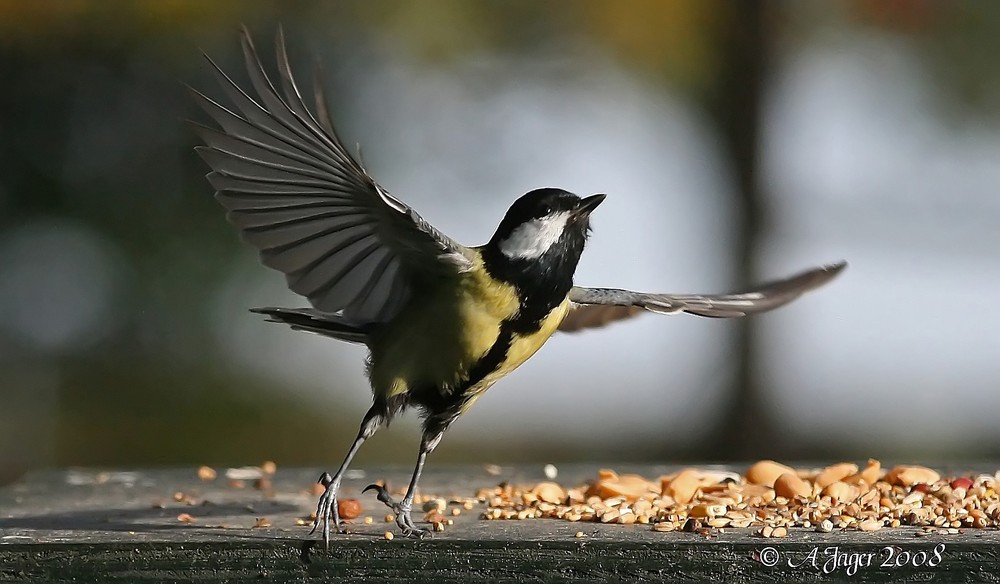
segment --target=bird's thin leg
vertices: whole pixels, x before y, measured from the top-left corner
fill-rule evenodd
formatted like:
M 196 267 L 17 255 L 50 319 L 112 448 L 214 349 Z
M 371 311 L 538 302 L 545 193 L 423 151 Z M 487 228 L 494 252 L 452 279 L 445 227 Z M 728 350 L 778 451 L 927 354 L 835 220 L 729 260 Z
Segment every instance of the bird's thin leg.
M 367 486 L 363 491 L 374 490 L 378 491 L 378 499 L 391 508 L 395 515 L 395 520 L 404 536 L 422 537 L 428 533 L 428 529 L 416 528 L 411 517 L 411 510 L 417 486 L 427 455 L 433 451 L 440 441 L 445 429 L 424 430 L 416 464 L 406 494 L 399 503 L 395 503 L 384 486 L 375 484 Z
M 328 547 L 330 536 L 330 521 L 332 516 L 335 529 L 340 530 L 340 520 L 337 502 L 337 494 L 340 484 L 349 465 L 363 443 L 375 433 L 384 421 L 383 409 L 376 404 L 369 409 L 362 422 L 357 436 L 337 472 L 331 477 L 326 471 L 321 475 L 318 482 L 326 487 L 318 502 L 315 521 L 310 534 L 314 533 L 321 525 L 324 543 Z

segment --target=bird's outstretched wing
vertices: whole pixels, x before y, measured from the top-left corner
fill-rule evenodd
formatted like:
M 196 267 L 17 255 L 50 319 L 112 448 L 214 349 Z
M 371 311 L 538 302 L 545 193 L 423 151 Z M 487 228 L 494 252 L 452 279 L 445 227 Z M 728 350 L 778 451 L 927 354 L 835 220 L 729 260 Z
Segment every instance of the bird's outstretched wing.
M 206 176 L 217 191 L 216 197 L 228 211 L 228 219 L 240 229 L 244 240 L 258 248 L 263 264 L 285 273 L 290 289 L 306 297 L 316 309 L 330 313 L 339 312 L 350 321 L 367 324 L 383 322 L 395 315 L 411 294 L 415 278 L 441 273 L 453 274 L 467 267 L 469 250 L 432 227 L 413 210 L 381 188 L 344 147 L 331 124 L 318 78 L 315 87 L 315 115 L 305 104 L 291 73 L 281 29 L 277 39 L 277 64 L 280 77 L 280 93 L 266 73 L 245 27 L 241 39 L 247 69 L 255 97 L 242 89 L 209 58 L 222 86 L 235 108 L 231 109 L 192 89 L 196 100 L 221 127 L 221 131 L 195 124 L 206 145 L 196 149 L 214 170 Z
M 680 294 L 655 294 L 616 289 L 573 287 L 568 296 L 574 307 L 560 324 L 559 331 L 573 332 L 588 328 L 601 327 L 618 320 L 632 317 L 645 311 L 663 314 L 684 312 L 707 317 L 738 317 L 774 309 L 793 300 L 805 292 L 825 284 L 846 267 L 846 261 L 805 271 L 789 278 L 765 284 L 754 290 L 739 293 L 718 295 Z

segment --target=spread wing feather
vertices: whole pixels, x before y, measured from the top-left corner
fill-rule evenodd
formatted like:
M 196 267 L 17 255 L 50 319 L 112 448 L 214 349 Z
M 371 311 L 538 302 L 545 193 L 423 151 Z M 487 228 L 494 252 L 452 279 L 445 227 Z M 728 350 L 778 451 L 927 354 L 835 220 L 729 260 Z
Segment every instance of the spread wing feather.
M 618 289 L 573 287 L 568 297 L 575 307 L 560 324 L 559 331 L 573 332 L 589 328 L 601 327 L 618 320 L 629 318 L 646 311 L 662 314 L 685 312 L 701 316 L 721 318 L 738 317 L 774 309 L 791 301 L 808 291 L 827 283 L 846 267 L 846 261 L 808 270 L 788 278 L 768 283 L 750 291 L 731 294 L 712 295 L 690 294 L 651 294 Z
M 415 211 L 382 189 L 348 152 L 334 130 L 319 82 L 314 87 L 316 115 L 305 105 L 292 74 L 281 29 L 276 42 L 280 93 L 266 73 L 246 28 L 240 38 L 253 95 L 243 89 L 209 59 L 232 109 L 192 89 L 195 99 L 216 122 L 220 129 L 195 125 L 205 145 L 196 149 L 213 170 L 207 175 L 220 203 L 228 210 L 228 219 L 240 229 L 243 239 L 258 248 L 263 264 L 285 273 L 290 289 L 307 297 L 310 303 L 322 313 L 340 313 L 345 320 L 365 325 L 391 320 L 410 296 L 416 277 L 436 273 L 453 273 L 467 267 L 470 251 L 428 224 Z

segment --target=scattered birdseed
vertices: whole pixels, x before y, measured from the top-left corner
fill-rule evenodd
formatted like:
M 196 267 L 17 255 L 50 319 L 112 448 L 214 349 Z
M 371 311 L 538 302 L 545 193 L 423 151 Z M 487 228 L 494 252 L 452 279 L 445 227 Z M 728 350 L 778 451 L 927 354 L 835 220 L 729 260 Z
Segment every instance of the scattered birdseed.
M 394 515 L 390 513 L 391 514 L 386 514 L 384 517 L 384 522 L 389 523 L 393 522 L 395 520 L 395 516 Z
M 584 537 L 584 533 L 581 531 L 579 531 L 575 533 L 575 537 L 578 538 L 582 538 Z
M 555 480 L 558 474 L 558 470 L 556 466 L 552 464 L 546 464 L 543 468 L 543 472 L 545 477 L 549 480 Z
M 384 532 L 383 536 L 385 540 L 392 540 L 394 536 L 392 532 L 391 531 L 388 531 Z
M 267 528 L 272 526 L 271 520 L 266 517 L 258 517 L 256 521 L 252 528 Z
M 180 513 L 176 519 L 180 522 L 189 524 L 195 522 L 195 518 L 187 513 Z
M 207 481 L 211 481 L 217 479 L 217 471 L 211 467 L 207 466 L 200 466 L 197 471 L 197 475 L 200 480 Z
M 649 478 L 602 469 L 595 479 L 574 487 L 549 481 L 531 485 L 503 484 L 478 491 L 475 498 L 486 505 L 481 517 L 488 520 L 522 520 L 538 518 L 554 518 L 572 522 L 634 523 L 647 524 L 660 533 L 681 530 L 696 532 L 704 528 L 757 528 L 763 537 L 786 537 L 789 527 L 813 528 L 827 534 L 835 528 L 850 528 L 867 531 L 904 526 L 947 529 L 1000 527 L 1000 478 L 988 473 L 974 477 L 944 477 L 932 469 L 916 466 L 898 466 L 884 471 L 878 460 L 869 460 L 864 470 L 852 463 L 838 463 L 822 469 L 796 469 L 771 461 L 761 461 L 751 466 L 743 476 L 689 467 L 673 474 Z

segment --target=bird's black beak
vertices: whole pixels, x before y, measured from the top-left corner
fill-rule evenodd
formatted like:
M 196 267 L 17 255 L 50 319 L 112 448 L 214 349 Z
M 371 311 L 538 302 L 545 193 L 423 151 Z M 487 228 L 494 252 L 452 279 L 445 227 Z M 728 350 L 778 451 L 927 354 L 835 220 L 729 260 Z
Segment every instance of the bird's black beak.
M 574 219 L 584 218 L 590 215 L 600 204 L 606 197 L 606 194 L 596 194 L 582 199 L 578 207 L 572 213 Z

